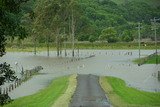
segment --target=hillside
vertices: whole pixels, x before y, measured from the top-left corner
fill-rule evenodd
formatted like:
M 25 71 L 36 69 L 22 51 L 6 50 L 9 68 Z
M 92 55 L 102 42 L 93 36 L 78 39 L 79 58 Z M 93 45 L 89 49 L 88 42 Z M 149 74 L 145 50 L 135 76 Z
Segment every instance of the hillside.
M 160 0 L 111 0 L 117 4 L 122 4 L 126 2 L 127 1 L 140 1 L 148 4 L 152 6 L 160 6 Z
M 131 41 L 137 37 L 137 31 L 136 27 L 138 22 L 143 22 L 143 28 L 141 32 L 142 38 L 146 38 L 154 36 L 153 30 L 152 32 L 151 29 L 151 24 L 150 19 L 152 19 L 155 17 L 160 17 L 160 11 L 159 7 L 156 7 L 150 4 L 156 4 L 158 5 L 160 1 L 158 0 L 140 0 L 142 1 L 134 0 L 80 0 L 75 0 L 76 6 L 75 10 L 75 14 L 74 16 L 76 21 L 75 26 L 75 38 L 79 40 L 80 41 L 86 41 L 90 40 L 93 41 L 98 40 L 102 37 L 99 36 L 106 35 L 102 32 L 108 28 L 112 27 L 112 32 L 113 30 L 115 36 L 113 41 Z M 71 16 L 68 14 L 70 10 L 65 9 L 61 11 L 63 13 L 57 13 L 58 17 L 62 17 L 58 19 L 54 17 L 56 9 L 57 8 L 55 4 L 56 3 L 59 3 L 59 5 L 64 5 L 63 9 L 64 8 L 65 8 L 70 1 L 71 0 L 68 0 L 64 3 L 58 0 L 55 2 L 55 0 L 30 0 L 27 5 L 24 5 L 23 8 L 30 11 L 30 12 L 29 16 L 28 13 L 24 15 L 23 20 L 26 20 L 31 23 L 24 23 L 24 25 L 27 29 L 28 30 L 30 35 L 34 35 L 32 33 L 32 28 L 36 31 L 35 35 L 38 34 L 36 37 L 39 42 L 43 42 L 43 44 L 46 40 L 46 36 L 44 35 L 52 35 L 55 29 L 50 29 L 53 28 L 57 28 L 61 26 L 64 27 L 58 32 L 60 33 L 64 33 L 64 29 L 65 27 L 65 31 L 69 36 L 71 21 L 70 23 Z M 54 41 L 55 37 L 50 36 L 50 41 Z M 157 30 L 159 35 L 160 34 L 160 30 Z M 32 20 L 31 20 L 27 17 L 32 17 Z M 66 18 L 62 18 L 65 16 Z M 123 1 L 128 1 L 126 2 Z M 32 5 L 35 4 L 34 6 Z M 63 15 L 61 16 L 58 15 Z M 54 21 L 52 20 L 55 19 Z

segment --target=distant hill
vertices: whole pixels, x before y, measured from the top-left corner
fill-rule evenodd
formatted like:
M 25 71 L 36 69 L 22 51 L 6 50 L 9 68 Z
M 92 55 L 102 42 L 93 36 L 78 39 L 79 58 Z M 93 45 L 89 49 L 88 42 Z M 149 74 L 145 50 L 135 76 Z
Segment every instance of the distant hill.
M 122 4 L 129 1 L 139 1 L 137 2 L 141 1 L 139 2 L 144 2 L 152 6 L 160 6 L 160 0 L 110 0 L 116 3 L 117 4 Z
M 126 40 L 130 37 L 135 36 L 137 35 L 137 31 L 136 27 L 138 22 L 143 22 L 143 28 L 141 31 L 142 38 L 147 38 L 152 36 L 153 35 L 154 35 L 152 30 L 151 32 L 151 23 L 150 19 L 152 19 L 155 17 L 160 18 L 160 0 L 75 0 L 77 4 L 76 3 L 78 10 L 77 8 L 76 14 L 78 14 L 78 18 L 76 15 L 76 25 L 75 38 L 79 40 L 80 41 L 87 41 L 91 38 L 96 38 L 96 40 L 98 40 L 103 31 L 107 28 L 114 28 L 117 37 L 119 41 L 122 40 Z M 44 8 L 45 7 L 50 6 L 54 4 L 55 0 L 32 0 L 33 2 L 35 1 L 35 15 L 41 16 L 44 15 L 45 17 L 46 13 L 52 13 L 52 9 Z M 70 26 L 68 22 L 70 18 L 66 19 L 67 24 L 66 22 L 65 24 L 66 28 L 66 32 L 69 32 L 70 29 L 67 27 Z M 52 22 L 52 18 L 41 18 L 42 22 L 48 19 L 47 22 L 51 22 Z M 35 26 L 42 26 L 41 23 L 40 23 L 35 22 Z M 45 37 L 43 35 L 46 35 L 44 34 L 43 33 L 42 38 L 39 40 L 45 41 Z M 160 34 L 160 30 L 157 30 L 157 35 Z M 48 23 L 44 26 L 49 26 L 49 23 Z M 44 10 L 42 11 L 36 11 L 37 10 Z M 57 2 L 59 1 L 61 0 L 57 0 Z

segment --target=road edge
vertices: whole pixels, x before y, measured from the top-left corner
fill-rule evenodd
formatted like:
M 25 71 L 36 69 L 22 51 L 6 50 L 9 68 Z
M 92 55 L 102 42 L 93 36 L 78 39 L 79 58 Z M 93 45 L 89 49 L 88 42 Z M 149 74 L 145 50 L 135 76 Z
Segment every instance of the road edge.
M 69 78 L 68 86 L 66 90 L 55 102 L 52 106 L 53 107 L 68 107 L 72 98 L 73 95 L 76 89 L 77 85 L 77 81 L 76 77 L 77 79 L 77 74 L 73 74 L 75 75 L 71 75 Z
M 118 95 L 115 94 L 111 86 L 107 81 L 107 77 L 102 76 L 104 77 L 99 77 L 99 83 L 103 90 L 104 90 L 106 97 L 106 99 L 107 97 L 110 103 L 111 103 L 111 107 L 127 107 L 127 104 L 123 101 L 121 99 Z

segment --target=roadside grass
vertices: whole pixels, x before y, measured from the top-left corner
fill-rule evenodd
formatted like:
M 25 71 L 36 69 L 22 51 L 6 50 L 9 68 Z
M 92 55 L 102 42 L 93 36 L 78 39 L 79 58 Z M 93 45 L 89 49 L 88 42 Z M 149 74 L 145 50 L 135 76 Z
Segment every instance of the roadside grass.
M 118 107 L 159 107 L 160 105 L 160 92 L 155 93 L 153 92 L 149 92 L 141 91 L 131 87 L 127 87 L 124 81 L 120 79 L 113 77 L 101 77 L 100 79 L 100 83 L 102 87 L 106 93 L 107 97 L 108 96 L 110 101 L 113 106 Z
M 71 76 L 70 76 L 69 80 L 69 84 L 67 89 L 66 89 L 65 93 L 62 94 L 55 102 L 52 107 L 69 107 L 69 105 L 71 101 L 73 95 L 76 89 L 77 83 L 77 78 L 76 80 L 77 75 L 75 74 Z
M 16 99 L 12 102 L 8 104 L 3 106 L 4 107 L 51 107 L 53 104 L 59 97 L 60 96 L 64 93 L 67 88 L 69 79 L 69 76 L 64 76 L 66 77 L 61 77 L 56 79 L 52 81 L 50 85 L 46 88 L 39 91 L 38 93 L 28 96 Z
M 155 55 L 151 57 L 148 58 L 148 59 L 145 57 L 143 58 L 133 60 L 134 63 L 138 64 L 138 63 L 144 62 L 144 64 L 156 64 L 156 56 Z M 158 55 L 158 64 L 160 64 L 160 55 Z M 147 60 L 146 59 L 147 59 Z

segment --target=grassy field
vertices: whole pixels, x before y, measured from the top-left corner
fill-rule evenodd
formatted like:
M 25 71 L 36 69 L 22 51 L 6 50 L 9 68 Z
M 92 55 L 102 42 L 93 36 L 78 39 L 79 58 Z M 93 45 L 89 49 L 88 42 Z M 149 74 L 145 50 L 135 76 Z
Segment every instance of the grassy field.
M 46 88 L 42 90 L 35 94 L 28 96 L 17 99 L 7 105 L 3 106 L 4 107 L 51 107 L 54 103 L 59 97 L 60 96 L 64 93 L 67 88 L 69 79 L 69 77 L 60 77 L 62 78 L 58 78 L 52 81 L 50 85 Z
M 138 43 L 102 43 L 98 42 L 91 44 L 93 43 L 88 42 L 84 42 L 80 43 L 81 42 L 75 44 L 75 49 L 79 49 L 77 48 L 82 49 L 138 49 Z M 8 43 L 6 48 L 7 52 L 33 52 L 34 50 L 34 45 L 30 43 L 24 43 L 20 45 L 15 43 L 12 44 Z M 47 51 L 46 44 L 42 43 L 38 44 L 37 45 L 37 51 Z M 143 46 L 142 44 L 141 49 L 155 49 L 155 47 L 154 43 L 147 43 L 147 46 Z M 56 50 L 56 45 L 54 44 L 50 44 L 50 50 Z M 71 49 L 72 45 L 71 43 L 67 43 L 67 49 Z M 160 43 L 158 43 L 158 49 L 160 49 Z M 64 49 L 64 47 L 61 48 Z
M 144 64 L 156 64 L 156 56 L 154 54 L 154 56 L 147 58 L 146 57 L 144 58 L 134 60 L 133 62 L 138 64 L 139 63 L 143 62 L 144 60 Z M 157 60 L 158 58 L 158 64 L 160 64 L 160 56 L 159 54 Z
M 100 83 L 103 88 L 105 91 L 111 102 L 113 106 L 118 107 L 160 107 L 160 92 L 158 93 L 141 91 L 134 88 L 128 87 L 126 85 L 124 81 L 120 79 L 112 77 L 101 77 L 100 79 Z

